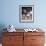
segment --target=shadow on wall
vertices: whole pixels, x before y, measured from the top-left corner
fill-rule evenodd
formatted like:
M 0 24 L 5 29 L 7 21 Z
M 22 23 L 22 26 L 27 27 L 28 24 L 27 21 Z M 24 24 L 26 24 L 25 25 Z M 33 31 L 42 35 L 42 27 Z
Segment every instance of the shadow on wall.
M 5 26 L 4 24 L 0 24 L 0 43 L 2 43 L 2 38 L 3 34 L 2 33 L 6 31 L 2 30 L 6 27 Z

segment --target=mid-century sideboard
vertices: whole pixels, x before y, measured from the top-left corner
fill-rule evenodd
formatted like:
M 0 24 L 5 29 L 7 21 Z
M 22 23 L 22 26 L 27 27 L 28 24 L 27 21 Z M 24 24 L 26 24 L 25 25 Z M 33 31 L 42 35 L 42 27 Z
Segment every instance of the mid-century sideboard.
M 2 46 L 44 46 L 45 38 L 45 33 L 43 32 L 3 32 L 3 39 Z

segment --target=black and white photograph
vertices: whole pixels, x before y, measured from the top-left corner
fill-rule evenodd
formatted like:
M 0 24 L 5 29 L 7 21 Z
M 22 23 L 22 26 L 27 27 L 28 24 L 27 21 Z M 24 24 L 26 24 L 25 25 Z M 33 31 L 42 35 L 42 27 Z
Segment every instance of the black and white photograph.
M 20 5 L 20 14 L 19 12 L 20 18 L 20 22 L 33 22 L 34 20 L 34 5 Z

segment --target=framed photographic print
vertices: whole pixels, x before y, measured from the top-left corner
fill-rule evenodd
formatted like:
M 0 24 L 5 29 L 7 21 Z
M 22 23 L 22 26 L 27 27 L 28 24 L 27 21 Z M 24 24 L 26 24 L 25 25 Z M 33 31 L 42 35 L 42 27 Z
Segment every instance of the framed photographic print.
M 23 23 L 28 22 L 34 22 L 34 5 L 20 5 L 19 8 L 19 18 L 20 22 L 25 22 Z

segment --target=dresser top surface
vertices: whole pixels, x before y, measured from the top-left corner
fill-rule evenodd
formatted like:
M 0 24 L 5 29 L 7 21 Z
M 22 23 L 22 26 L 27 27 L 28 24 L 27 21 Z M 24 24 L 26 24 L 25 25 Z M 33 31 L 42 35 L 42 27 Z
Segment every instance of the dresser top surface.
M 27 32 L 23 29 L 16 29 L 15 33 L 16 32 Z M 39 31 L 26 31 L 31 33 L 35 32 L 33 33 L 40 32 L 45 32 L 41 30 L 37 30 Z

